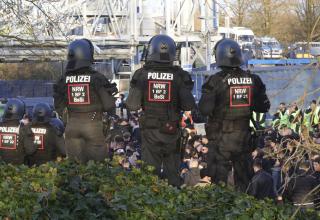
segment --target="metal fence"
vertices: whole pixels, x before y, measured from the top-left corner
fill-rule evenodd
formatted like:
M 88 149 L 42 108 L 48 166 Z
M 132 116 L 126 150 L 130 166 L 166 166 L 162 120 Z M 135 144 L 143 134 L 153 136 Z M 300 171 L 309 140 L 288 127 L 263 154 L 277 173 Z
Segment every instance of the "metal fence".
M 253 73 L 258 74 L 266 85 L 268 95 L 272 105 L 270 112 L 274 112 L 279 104 L 281 102 L 290 103 L 296 101 L 302 107 L 307 107 L 312 99 L 316 99 L 317 100 L 320 96 L 320 72 L 319 68 L 312 66 L 287 66 L 281 67 L 262 67 L 260 68 L 256 67 L 252 69 Z M 4 97 L 9 98 L 21 96 L 24 97 L 52 97 L 53 93 L 53 81 L 39 80 L 10 80 L 8 81 L 0 80 L 0 98 Z M 201 96 L 201 88 L 205 81 L 206 77 L 217 72 L 217 70 L 213 70 L 209 72 L 203 71 L 195 71 L 190 74 L 195 82 L 193 92 L 196 100 L 199 100 Z M 129 79 L 116 79 L 122 92 L 128 87 Z
M 288 104 L 292 102 L 297 102 L 300 107 L 307 107 L 312 99 L 317 100 L 320 96 L 320 80 L 318 80 L 320 77 L 320 69 L 314 66 L 281 66 L 279 67 L 257 67 L 252 69 L 252 72 L 260 76 L 263 81 L 266 85 L 267 93 L 270 99 L 271 103 L 271 108 L 270 112 L 274 112 L 278 106 L 280 102 L 284 102 Z M 193 93 L 196 99 L 199 100 L 201 96 L 201 88 L 204 82 L 206 77 L 216 73 L 219 70 L 213 70 L 209 72 L 203 71 L 196 71 L 191 73 L 193 79 L 195 83 Z
M 20 96 L 25 97 L 49 97 L 53 95 L 53 81 L 41 80 L 1 80 L 0 83 L 0 97 L 11 98 Z

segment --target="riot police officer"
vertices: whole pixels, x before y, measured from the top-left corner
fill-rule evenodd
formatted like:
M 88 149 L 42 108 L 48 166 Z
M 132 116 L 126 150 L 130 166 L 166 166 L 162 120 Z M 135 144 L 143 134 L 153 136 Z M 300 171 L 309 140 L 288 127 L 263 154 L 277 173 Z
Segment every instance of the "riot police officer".
M 228 173 L 233 164 L 235 184 L 238 189 L 245 191 L 251 177 L 252 173 L 250 162 L 250 154 L 252 150 L 249 146 L 250 133 L 249 122 L 252 111 L 263 113 L 267 112 L 270 107 L 270 103 L 266 94 L 265 86 L 258 76 L 240 68 L 242 61 L 242 55 L 239 45 L 234 41 L 230 39 L 223 39 L 217 43 L 215 49 L 216 65 L 221 68 L 221 71 L 209 77 L 202 87 L 202 95 L 199 104 L 199 108 L 202 114 L 209 116 L 206 131 L 210 144 L 209 155 L 210 160 L 208 166 L 210 175 L 215 182 L 227 182 Z
M 194 108 L 195 104 L 194 98 L 191 92 L 193 88 L 193 82 L 189 74 L 173 64 L 176 52 L 176 45 L 171 37 L 164 35 L 155 35 L 149 42 L 146 58 L 146 64 L 135 72 L 132 78 L 130 86 L 129 95 L 126 102 L 127 107 L 132 111 L 142 108 L 143 114 L 140 118 L 142 141 L 142 160 L 148 164 L 154 166 L 158 175 L 168 179 L 169 184 L 176 186 L 180 185 L 179 169 L 180 163 L 180 153 L 177 145 L 180 136 L 179 127 L 179 122 L 181 119 L 181 110 L 188 111 Z
M 23 164 L 25 161 L 25 156 L 33 154 L 36 150 L 33 145 L 33 135 L 29 125 L 25 125 L 19 121 L 24 117 L 25 111 L 25 103 L 18 99 L 13 98 L 9 100 L 6 104 L 0 125 L 0 161 L 2 160 L 8 163 L 17 164 Z
M 57 83 L 54 87 L 54 94 L 55 108 L 60 115 L 67 109 L 68 117 L 65 134 L 67 155 L 69 158 L 77 160 L 84 163 L 90 160 L 102 161 L 107 157 L 108 151 L 103 131 L 102 114 L 115 108 L 115 100 L 113 96 L 117 91 L 115 84 L 111 84 L 104 75 L 93 70 L 91 66 L 94 60 L 94 48 L 90 40 L 84 39 L 73 41 L 68 48 L 68 61 L 65 74 Z
M 27 157 L 27 162 L 29 166 L 36 165 L 40 165 L 49 161 L 54 160 L 59 156 L 65 156 L 65 143 L 63 135 L 63 123 L 59 119 L 53 118 L 53 111 L 51 107 L 46 103 L 38 103 L 33 107 L 32 114 L 32 120 L 31 129 L 34 135 L 34 141 L 33 143 L 36 148 L 37 149 L 35 153 Z

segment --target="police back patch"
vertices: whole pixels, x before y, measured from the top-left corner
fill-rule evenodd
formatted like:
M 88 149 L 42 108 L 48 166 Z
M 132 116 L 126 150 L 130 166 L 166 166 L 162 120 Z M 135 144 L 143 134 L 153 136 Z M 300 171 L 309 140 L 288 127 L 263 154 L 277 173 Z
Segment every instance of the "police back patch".
M 171 89 L 173 78 L 173 73 L 155 72 L 148 72 L 148 83 L 148 101 L 151 102 L 157 102 L 161 103 L 162 102 L 171 102 L 171 93 L 172 87 Z
M 79 105 L 90 104 L 90 84 L 68 84 L 68 104 L 71 105 Z
M 0 127 L 0 149 L 9 150 L 16 150 L 17 148 L 17 135 L 19 131 L 19 127 Z
M 44 135 L 42 134 L 34 134 L 34 143 L 37 147 L 38 150 L 42 150 L 46 149 L 44 147 Z
M 43 150 L 45 149 L 44 144 L 44 137 L 47 132 L 47 129 L 45 128 L 31 128 L 32 131 L 34 135 L 34 143 L 37 147 L 38 150 Z
M 0 134 L 0 149 L 11 150 L 16 150 L 17 148 L 17 134 L 11 133 L 4 133 Z
M 231 108 L 238 107 L 247 107 L 251 106 L 251 86 L 231 86 L 230 89 L 230 106 Z
M 151 102 L 170 102 L 171 100 L 171 81 L 149 81 L 148 84 L 148 101 Z

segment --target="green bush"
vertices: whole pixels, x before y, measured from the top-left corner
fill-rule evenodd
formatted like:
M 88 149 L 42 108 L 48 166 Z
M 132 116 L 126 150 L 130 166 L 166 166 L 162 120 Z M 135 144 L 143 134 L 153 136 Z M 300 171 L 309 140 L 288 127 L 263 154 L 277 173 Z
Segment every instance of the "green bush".
M 147 166 L 127 172 L 120 167 L 111 168 L 108 162 L 100 163 L 89 162 L 86 166 L 65 160 L 60 162 L 46 164 L 36 168 L 29 168 L 24 166 L 0 165 L 0 219 L 122 219 L 220 219 L 260 219 L 289 219 L 295 210 L 290 206 L 274 206 L 271 201 L 258 201 L 247 195 L 235 192 L 226 188 L 214 185 L 207 187 L 186 188 L 180 190 L 170 186 L 164 181 L 160 181 L 156 176 L 152 175 L 153 168 Z M 309 210 L 298 214 L 295 219 L 315 219 L 319 218 L 314 211 Z

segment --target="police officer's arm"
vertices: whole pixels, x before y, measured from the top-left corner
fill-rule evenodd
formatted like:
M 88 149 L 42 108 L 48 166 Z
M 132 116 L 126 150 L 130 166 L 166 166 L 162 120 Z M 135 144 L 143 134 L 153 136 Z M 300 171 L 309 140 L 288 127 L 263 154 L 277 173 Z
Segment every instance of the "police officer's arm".
M 195 108 L 195 100 L 192 94 L 192 92 L 194 84 L 188 72 L 184 71 L 183 70 L 181 75 L 182 79 L 182 82 L 179 89 L 180 106 L 182 110 L 187 111 L 189 111 Z
M 115 84 L 111 84 L 107 78 L 101 74 L 96 72 L 94 84 L 96 91 L 99 96 L 103 107 L 103 111 L 107 112 L 108 111 L 116 107 L 115 104 L 115 100 L 114 96 L 118 91 Z
M 130 87 L 128 96 L 125 103 L 127 107 L 130 111 L 135 111 L 140 109 L 142 105 L 143 97 L 143 90 L 141 80 L 139 79 L 142 73 L 141 70 L 137 70 L 134 74 L 130 83 Z
M 34 143 L 34 135 L 31 129 L 30 125 L 21 125 L 19 131 L 19 146 L 23 149 L 26 156 L 28 156 L 32 155 L 37 151 L 37 147 Z
M 65 146 L 64 131 L 64 127 L 61 121 L 57 119 L 51 119 L 50 122 L 51 127 L 50 130 L 50 136 L 53 142 L 52 144 L 57 153 L 58 156 L 65 156 L 66 154 Z
M 214 109 L 215 105 L 215 101 L 216 97 L 215 91 L 213 86 L 214 82 L 213 84 L 214 79 L 213 76 L 212 76 L 207 79 L 207 81 L 203 84 L 202 89 L 202 94 L 198 105 L 199 107 L 199 109 L 202 114 L 202 115 L 207 116 L 211 114 Z
M 270 107 L 270 102 L 268 97 L 267 97 L 265 85 L 264 84 L 258 75 L 252 74 L 254 82 L 254 88 L 253 101 L 252 110 L 256 112 L 265 113 L 269 111 Z
M 65 141 L 64 137 L 62 136 L 55 135 L 55 146 L 57 150 L 58 154 L 58 156 L 62 156 L 64 157 L 66 156 Z
M 62 116 L 64 108 L 66 107 L 66 95 L 65 90 L 64 77 L 62 77 L 54 84 L 53 88 L 53 92 L 54 102 L 55 109 L 59 115 L 60 116 Z

